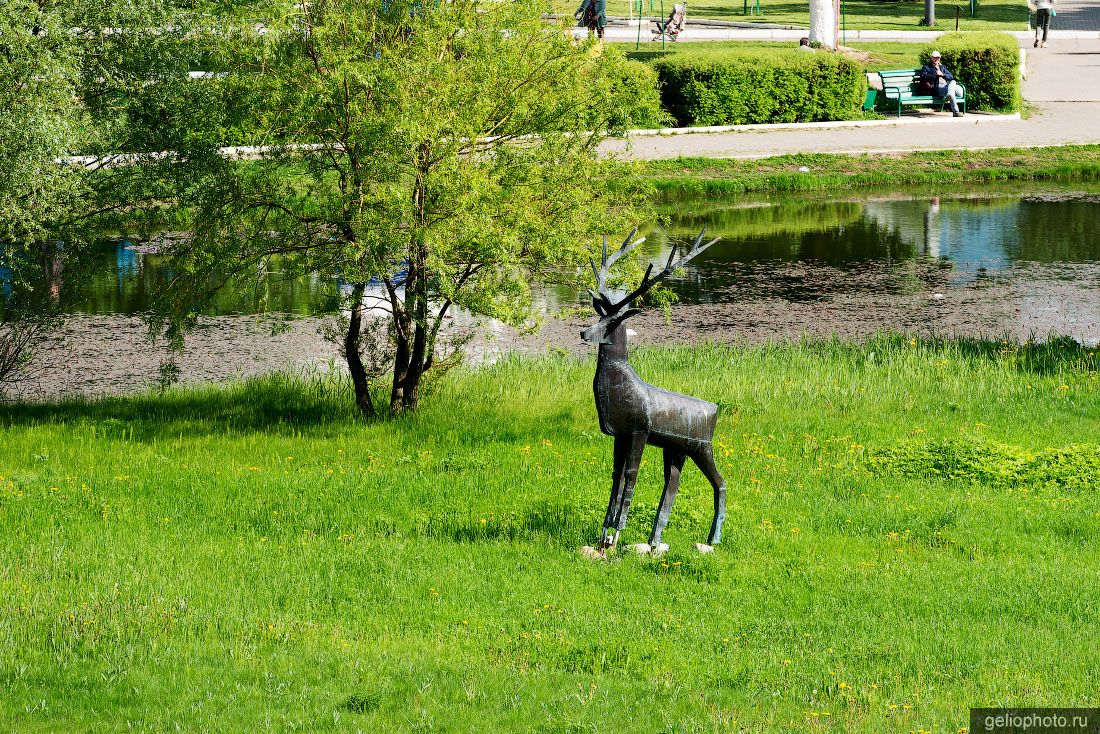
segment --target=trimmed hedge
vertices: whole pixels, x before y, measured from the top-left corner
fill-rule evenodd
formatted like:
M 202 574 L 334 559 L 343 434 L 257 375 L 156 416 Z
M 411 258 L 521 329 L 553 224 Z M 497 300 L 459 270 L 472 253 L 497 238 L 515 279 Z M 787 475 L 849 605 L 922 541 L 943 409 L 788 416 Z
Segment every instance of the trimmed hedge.
M 839 54 L 820 51 L 812 54 L 788 49 L 704 49 L 678 50 L 652 62 L 660 80 L 662 103 L 681 126 L 698 125 L 702 126 L 757 123 L 802 122 L 853 119 L 862 98 L 865 84 L 861 68 L 857 63 Z
M 624 58 L 617 64 L 611 67 L 607 72 L 613 75 L 620 97 L 623 101 L 622 106 L 613 111 L 610 127 L 637 128 L 660 128 L 670 125 L 674 120 L 663 107 L 658 89 L 659 83 L 657 73 L 649 64 Z
M 1016 39 L 1008 34 L 992 32 L 954 33 L 945 34 L 923 50 L 920 55 L 921 64 L 928 64 L 932 50 L 940 50 L 943 62 L 967 89 L 967 110 L 976 109 L 992 111 L 1016 111 L 1020 108 L 1019 51 Z

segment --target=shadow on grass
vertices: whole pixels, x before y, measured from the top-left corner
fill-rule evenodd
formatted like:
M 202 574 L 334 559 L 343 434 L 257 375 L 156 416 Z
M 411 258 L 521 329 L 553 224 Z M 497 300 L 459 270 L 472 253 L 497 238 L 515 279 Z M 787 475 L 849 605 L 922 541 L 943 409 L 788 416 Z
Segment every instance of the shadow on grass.
M 351 400 L 350 389 L 336 382 L 277 373 L 226 384 L 176 388 L 163 392 L 150 392 L 137 395 L 70 399 L 54 402 L 16 402 L 0 404 L 0 425 L 7 427 L 41 424 L 88 424 L 105 438 L 148 440 L 167 436 L 262 432 L 293 434 L 347 424 L 361 420 Z
M 1040 341 L 1035 336 L 1022 343 L 1007 337 L 1003 339 L 984 339 L 964 337 L 918 336 L 901 332 L 885 332 L 873 336 L 865 341 L 852 341 L 837 339 L 808 339 L 794 343 L 810 353 L 827 357 L 831 355 L 847 360 L 868 358 L 883 359 L 895 353 L 910 353 L 916 348 L 944 358 L 962 363 L 984 361 L 1010 364 L 1018 372 L 1040 376 L 1078 372 L 1093 373 L 1100 371 L 1100 346 L 1092 347 L 1077 342 L 1072 337 L 1052 335 Z M 767 350 L 782 350 L 784 346 L 779 343 L 758 348 Z
M 0 427 L 52 424 L 88 425 L 103 439 L 144 441 L 185 436 L 260 433 L 276 435 L 320 434 L 367 425 L 353 405 L 350 388 L 339 380 L 276 374 L 226 384 L 174 389 L 161 393 L 48 402 L 17 402 L 0 404 Z M 476 388 L 458 383 L 448 387 L 446 393 L 425 397 L 426 405 L 417 415 L 379 418 L 375 422 L 390 422 L 412 441 L 437 435 L 442 431 L 459 432 L 463 444 L 527 441 L 556 432 L 572 432 L 578 417 L 568 408 L 551 409 L 555 391 L 551 384 L 532 385 L 527 400 L 546 400 L 547 410 L 531 412 L 530 405 L 468 396 Z M 919 348 L 960 362 L 991 361 L 1007 363 L 1020 372 L 1039 375 L 1100 371 L 1100 350 L 1064 337 L 1052 336 L 1043 341 L 986 340 L 966 338 L 918 337 Z M 823 359 L 862 360 L 874 352 L 879 359 L 894 353 L 913 354 L 913 335 L 885 332 L 862 342 L 828 339 L 769 344 L 753 347 L 714 345 L 719 350 L 781 351 L 799 348 Z M 638 350 L 637 361 L 659 371 L 670 366 L 669 357 L 684 350 L 660 348 Z M 502 384 L 519 378 L 505 366 L 498 365 L 484 369 L 502 371 L 489 376 Z M 714 355 L 700 347 L 692 361 L 706 361 Z
M 605 508 L 593 504 L 567 505 L 545 503 L 521 514 L 509 513 L 498 515 L 491 513 L 479 517 L 461 513 L 438 514 L 423 518 L 416 523 L 416 536 L 467 544 L 492 542 L 543 541 L 556 546 L 576 547 L 597 541 L 599 534 L 599 522 L 603 517 Z
M 844 4 L 844 13 L 850 28 L 861 28 L 872 24 L 879 27 L 895 26 L 899 29 L 921 30 L 920 22 L 924 15 L 924 4 L 920 2 L 900 2 L 888 0 L 847 0 Z M 701 3 L 692 10 L 696 18 L 736 21 L 752 21 L 809 24 L 809 12 L 807 3 L 775 2 L 769 0 L 760 0 L 761 16 L 745 15 L 745 3 Z M 1023 25 L 1028 16 L 1023 4 L 979 4 L 975 16 L 970 17 L 969 2 L 961 0 L 952 3 L 938 2 L 936 30 L 954 30 L 955 5 L 960 6 L 960 28 L 966 31 L 968 20 Z

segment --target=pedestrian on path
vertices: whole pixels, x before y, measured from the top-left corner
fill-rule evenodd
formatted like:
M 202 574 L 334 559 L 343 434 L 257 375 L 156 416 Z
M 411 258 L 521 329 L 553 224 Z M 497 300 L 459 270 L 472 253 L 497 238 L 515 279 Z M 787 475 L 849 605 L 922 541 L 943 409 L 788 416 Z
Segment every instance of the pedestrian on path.
M 1047 47 L 1047 38 L 1051 19 L 1054 13 L 1054 6 L 1055 0 L 1035 0 L 1034 6 L 1035 16 L 1035 36 L 1034 47 Z M 1040 30 L 1042 31 L 1041 40 L 1040 39 Z
M 959 89 L 954 76 L 946 66 L 941 63 L 941 52 L 933 51 L 931 55 L 930 63 L 922 67 L 918 75 L 920 88 L 924 93 L 944 98 L 950 107 L 954 117 L 961 117 L 963 114 L 959 109 L 956 99 Z
M 606 16 L 606 0 L 582 0 L 581 4 L 573 16 L 579 20 L 579 25 L 588 28 L 590 38 L 593 33 L 603 40 L 607 21 Z

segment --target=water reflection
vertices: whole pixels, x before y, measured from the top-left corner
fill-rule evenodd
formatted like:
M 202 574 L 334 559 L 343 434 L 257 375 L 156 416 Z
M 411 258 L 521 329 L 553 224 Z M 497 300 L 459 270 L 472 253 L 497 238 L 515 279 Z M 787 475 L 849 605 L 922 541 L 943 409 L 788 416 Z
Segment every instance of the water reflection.
M 1026 279 L 1084 280 L 1095 286 L 1100 260 L 1100 197 L 1056 195 L 989 195 L 983 198 L 935 196 L 845 200 L 808 200 L 804 198 L 744 199 L 676 199 L 663 205 L 666 228 L 649 228 L 646 254 L 655 259 L 666 256 L 673 243 L 690 239 L 704 226 L 722 241 L 698 258 L 669 284 L 684 303 L 721 303 L 773 296 L 794 303 L 814 302 L 838 294 L 907 294 L 945 287 L 1024 277 L 1021 268 L 1026 264 Z M 93 314 L 140 313 L 149 309 L 152 296 L 172 278 L 166 258 L 128 242 L 109 243 L 96 250 L 90 276 L 81 279 L 75 310 Z M 255 313 L 263 310 L 308 315 L 331 307 L 340 284 L 317 274 L 284 273 L 275 268 L 254 279 L 253 287 L 220 293 L 209 310 L 210 314 Z M 583 294 L 557 290 L 545 294 L 547 310 L 584 300 Z
M 1051 201 L 1046 197 L 932 198 L 891 199 L 856 202 L 778 202 L 767 211 L 741 204 L 691 206 L 691 201 L 679 202 L 669 212 L 671 226 L 662 234 L 666 243 L 687 237 L 705 225 L 723 241 L 704 253 L 674 286 L 684 302 L 721 302 L 735 291 L 782 297 L 793 302 L 823 298 L 842 289 L 847 294 L 864 286 L 885 293 L 904 293 L 947 280 L 955 286 L 1009 272 L 1025 263 L 1095 265 L 1100 259 L 1100 203 L 1090 197 Z M 1056 266 L 1045 270 L 1050 277 L 1066 277 L 1066 269 Z M 836 277 L 838 269 L 846 276 L 876 272 L 875 278 Z

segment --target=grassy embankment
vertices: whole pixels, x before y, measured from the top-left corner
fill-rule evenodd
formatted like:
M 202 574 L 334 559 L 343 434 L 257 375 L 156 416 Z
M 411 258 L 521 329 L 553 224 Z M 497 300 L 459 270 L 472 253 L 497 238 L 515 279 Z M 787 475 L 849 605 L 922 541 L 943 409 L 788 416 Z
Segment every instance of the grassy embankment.
M 924 43 L 890 42 L 852 42 L 845 47 L 853 50 L 866 71 L 874 71 L 888 69 L 915 68 L 920 66 L 919 54 L 928 44 Z M 733 50 L 769 48 L 792 50 L 798 45 L 794 42 L 764 41 L 718 41 L 701 44 L 682 44 L 678 45 L 666 44 L 663 49 L 659 43 L 647 43 L 643 33 L 642 43 L 611 43 L 632 58 L 643 60 L 678 50 L 700 48 L 712 51 L 717 50 Z
M 1026 30 L 1028 15 L 1026 3 L 1021 0 L 980 0 L 975 17 L 969 16 L 969 2 L 944 2 L 937 3 L 937 22 L 934 30 L 954 31 L 956 5 L 960 6 L 960 30 L 969 31 L 989 30 L 1010 31 Z M 760 0 L 760 15 L 745 15 L 745 0 L 691 0 L 688 5 L 689 19 L 710 19 L 739 22 L 752 22 L 809 27 L 809 4 L 782 0 Z M 847 0 L 844 4 L 844 22 L 848 30 L 867 29 L 904 31 L 929 30 L 919 24 L 924 15 L 923 2 L 883 2 L 879 0 Z M 607 15 L 627 17 L 631 4 L 625 0 L 611 0 L 607 5 Z M 558 13 L 572 14 L 581 3 L 570 0 L 556 0 L 554 7 Z M 643 16 L 656 18 L 662 14 L 661 2 L 643 2 Z M 675 0 L 664 0 L 663 11 L 667 17 Z
M 61 406 L 7 405 L 0 410 L 0 691 L 0 729 L 20 731 L 826 731 L 960 731 L 973 704 L 1096 705 L 1095 662 L 1100 654 L 1100 546 L 1100 395 L 1096 352 L 1060 342 L 1028 348 L 1000 344 L 930 343 L 886 336 L 863 346 L 833 344 L 642 351 L 634 360 L 643 377 L 720 402 L 719 455 L 731 497 L 725 544 L 711 557 L 688 551 L 707 531 L 710 499 L 699 472 L 690 466 L 666 537 L 674 550 L 664 558 L 589 562 L 576 552 L 599 532 L 611 470 L 611 442 L 598 434 L 590 390 L 592 363 L 552 357 L 456 373 L 438 385 L 420 414 L 366 426 L 355 421 L 345 394 L 277 377 L 239 385 Z M 650 449 L 625 542 L 644 540 L 659 495 L 660 454 Z
M 688 158 L 616 164 L 615 176 L 634 177 L 649 182 L 659 191 L 669 193 L 729 193 L 783 191 L 842 191 L 855 188 L 1025 181 L 1049 181 L 1069 183 L 1086 183 L 1100 180 L 1100 145 L 1020 149 L 993 149 L 981 151 L 934 151 L 899 154 L 798 154 L 751 160 Z M 809 173 L 799 172 L 800 167 L 809 167 Z

